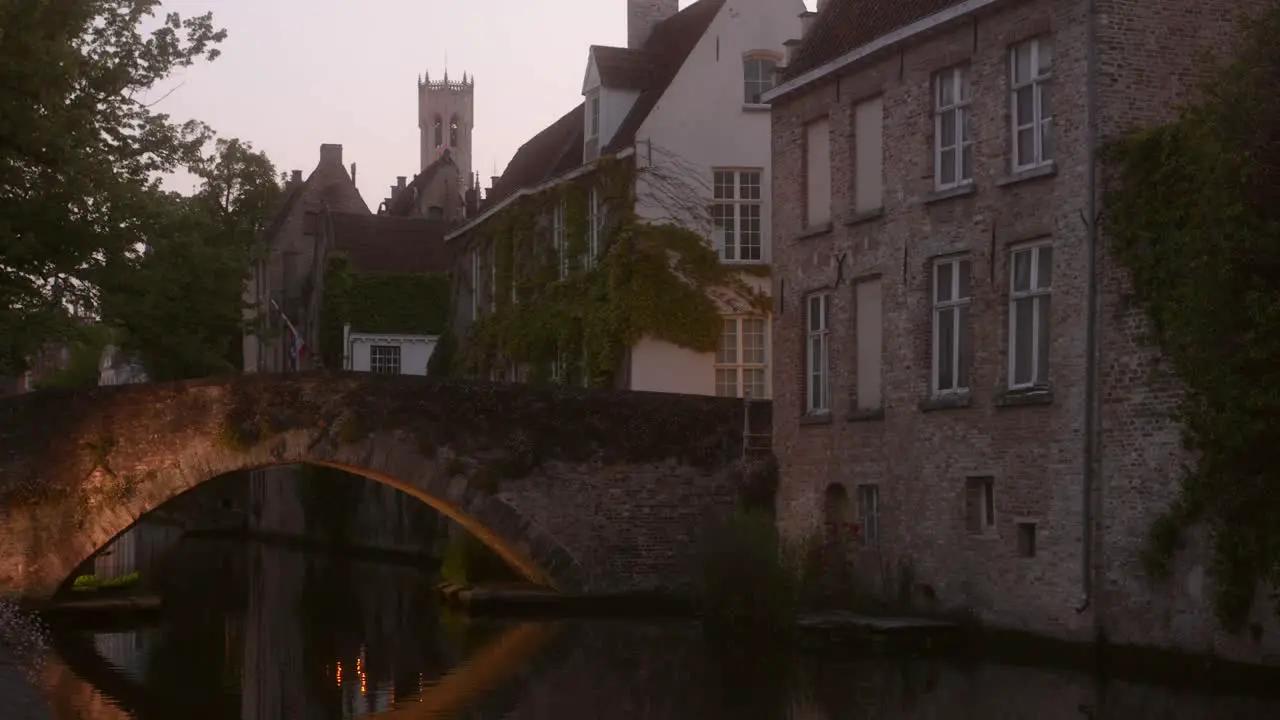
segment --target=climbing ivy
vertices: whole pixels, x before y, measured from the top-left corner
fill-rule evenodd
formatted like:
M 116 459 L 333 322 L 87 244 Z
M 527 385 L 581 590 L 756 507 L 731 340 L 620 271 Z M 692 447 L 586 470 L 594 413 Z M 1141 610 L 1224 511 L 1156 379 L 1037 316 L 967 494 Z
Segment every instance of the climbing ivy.
M 354 331 L 377 333 L 441 334 L 446 329 L 449 309 L 449 279 L 442 275 L 379 275 L 358 273 L 350 265 L 344 253 L 334 253 L 329 258 L 323 291 L 322 336 L 322 356 L 326 367 L 340 368 L 342 364 L 343 326 L 350 322 Z
M 742 272 L 766 275 L 767 267 L 724 266 L 703 235 L 674 222 L 640 222 L 634 211 L 635 166 L 630 160 L 604 160 L 592 175 L 520 200 L 479 228 L 467 246 L 489 255 L 494 265 L 494 308 L 472 325 L 457 352 L 460 371 L 481 376 L 510 362 L 530 367 L 530 382 L 548 381 L 552 363 L 558 358 L 564 363 L 563 380 L 595 386 L 610 386 L 628 347 L 646 335 L 700 352 L 715 351 L 722 329 L 720 300 L 747 312 L 768 312 L 769 296 L 749 286 Z M 598 257 L 588 268 L 583 264 L 588 248 L 588 200 L 591 184 L 595 184 L 609 218 L 600 233 Z M 563 202 L 568 272 L 563 279 L 548 217 Z
M 1211 530 L 1217 615 L 1225 628 L 1239 630 L 1250 615 L 1258 583 L 1280 581 L 1280 477 L 1276 470 L 1276 449 L 1280 447 L 1280 210 L 1275 191 L 1280 185 L 1280 5 L 1273 4 L 1269 12 L 1248 26 L 1238 55 L 1205 85 L 1200 102 L 1185 109 L 1175 122 L 1138 132 L 1107 148 L 1106 220 L 1115 255 L 1130 273 L 1135 298 L 1145 310 L 1155 343 L 1186 389 L 1177 411 L 1194 464 L 1182 473 L 1177 501 L 1150 528 L 1144 561 L 1153 576 L 1166 577 L 1186 529 L 1201 522 Z

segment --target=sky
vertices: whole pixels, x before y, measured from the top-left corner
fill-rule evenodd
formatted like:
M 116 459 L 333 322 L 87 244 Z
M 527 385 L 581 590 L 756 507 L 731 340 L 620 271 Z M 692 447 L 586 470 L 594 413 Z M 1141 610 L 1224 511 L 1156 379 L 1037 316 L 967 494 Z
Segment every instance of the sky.
M 164 0 L 161 11 L 190 16 L 212 11 L 215 25 L 228 30 L 220 58 L 179 71 L 148 95 L 162 100 L 153 108 L 177 120 L 198 119 L 212 126 L 220 137 L 239 138 L 266 152 L 280 173 L 300 169 L 305 176 L 317 165 L 321 143 L 342 144 L 344 164 L 357 163 L 357 186 L 372 211 L 385 196 L 398 175 L 411 177 L 420 170 L 416 82 L 425 71 L 438 80 L 447 68 L 450 79 L 475 76 L 473 167 L 487 188 L 490 175 L 500 174 L 519 146 L 580 102 L 589 45 L 626 45 L 626 0 L 228 0 Z M 196 182 L 184 172 L 165 181 L 172 189 L 189 192 Z M 680 0 L 681 9 L 694 0 Z

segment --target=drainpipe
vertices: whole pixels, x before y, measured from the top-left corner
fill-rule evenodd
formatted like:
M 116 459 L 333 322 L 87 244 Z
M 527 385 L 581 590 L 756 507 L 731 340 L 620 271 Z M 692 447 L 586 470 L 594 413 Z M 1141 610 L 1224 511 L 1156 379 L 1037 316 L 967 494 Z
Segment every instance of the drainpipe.
M 1083 423 L 1084 435 L 1082 485 L 1082 528 L 1081 569 L 1082 603 L 1076 610 L 1082 614 L 1091 607 L 1094 591 L 1093 554 L 1094 546 L 1094 496 L 1097 472 L 1100 462 L 1098 376 L 1099 369 L 1098 312 L 1098 247 L 1097 150 L 1099 131 L 1097 89 L 1098 80 L 1097 13 L 1096 0 L 1089 0 L 1086 12 L 1086 110 L 1087 114 L 1086 165 L 1088 169 L 1086 210 L 1087 250 L 1086 299 L 1087 297 L 1085 402 Z M 1095 628 L 1099 625 L 1095 612 Z
M 345 323 L 343 329 L 343 360 L 342 368 L 345 372 L 351 370 L 351 348 L 350 337 L 351 327 L 350 323 Z

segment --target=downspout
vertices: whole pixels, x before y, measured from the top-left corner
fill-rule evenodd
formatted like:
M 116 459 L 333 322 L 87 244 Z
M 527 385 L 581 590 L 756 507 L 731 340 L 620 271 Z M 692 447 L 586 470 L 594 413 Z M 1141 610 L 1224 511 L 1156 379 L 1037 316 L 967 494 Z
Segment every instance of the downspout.
M 352 370 L 351 345 L 350 335 L 351 331 L 351 323 L 345 323 L 343 329 L 343 359 L 342 370 L 347 371 Z
M 1078 614 L 1089 610 L 1093 602 L 1094 586 L 1093 558 L 1095 529 L 1094 518 L 1094 497 L 1100 451 L 1099 444 L 1098 374 L 1099 370 L 1098 311 L 1098 273 L 1099 251 L 1097 177 L 1098 172 L 1097 149 L 1099 132 L 1097 88 L 1098 81 L 1097 14 L 1096 0 L 1089 0 L 1086 12 L 1086 104 L 1087 120 L 1086 139 L 1087 193 L 1085 222 L 1087 231 L 1086 316 L 1086 361 L 1084 417 L 1083 421 L 1084 437 L 1081 500 L 1082 533 L 1081 570 L 1082 604 L 1076 609 Z M 1095 628 L 1099 625 L 1095 615 Z

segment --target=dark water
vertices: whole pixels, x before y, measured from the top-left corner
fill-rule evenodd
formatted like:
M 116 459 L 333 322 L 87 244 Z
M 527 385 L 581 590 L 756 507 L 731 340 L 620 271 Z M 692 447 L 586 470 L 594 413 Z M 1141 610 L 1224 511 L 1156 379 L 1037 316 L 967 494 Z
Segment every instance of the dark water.
M 46 667 L 44 685 L 59 720 L 140 718 L 166 720 L 320 720 L 363 717 L 594 720 L 675 720 L 891 718 L 1030 718 L 1159 718 L 1198 719 L 1280 717 L 1280 703 L 1271 700 L 1216 696 L 1120 682 L 1101 683 L 1086 675 L 1044 669 L 955 663 L 936 658 L 821 652 L 784 653 L 743 643 L 728 647 L 709 642 L 688 623 L 562 622 L 465 622 L 434 607 L 432 577 L 412 567 L 312 554 L 277 545 L 189 539 L 182 542 L 162 573 L 166 610 L 158 625 L 58 631 L 57 654 Z

